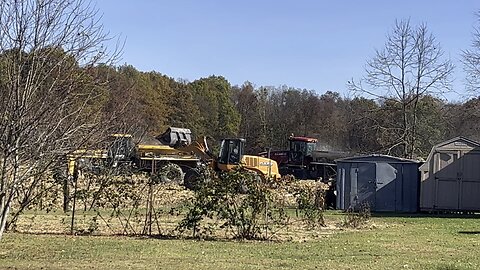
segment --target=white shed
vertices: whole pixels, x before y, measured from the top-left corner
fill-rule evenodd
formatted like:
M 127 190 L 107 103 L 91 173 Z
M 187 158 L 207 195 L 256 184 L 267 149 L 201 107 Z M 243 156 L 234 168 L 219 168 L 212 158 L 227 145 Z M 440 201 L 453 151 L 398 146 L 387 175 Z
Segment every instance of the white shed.
M 480 143 L 463 137 L 456 137 L 434 146 L 431 151 L 425 163 L 419 169 L 421 174 L 420 195 L 420 210 L 425 211 L 480 211 Z

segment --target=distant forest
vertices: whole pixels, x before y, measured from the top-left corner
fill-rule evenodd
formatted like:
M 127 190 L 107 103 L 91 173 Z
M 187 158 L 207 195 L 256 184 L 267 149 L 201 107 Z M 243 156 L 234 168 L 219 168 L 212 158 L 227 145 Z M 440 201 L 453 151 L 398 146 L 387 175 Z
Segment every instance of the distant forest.
M 402 109 L 394 99 L 381 101 L 360 97 L 347 98 L 336 92 L 326 92 L 321 94 L 314 91 L 285 86 L 277 87 L 256 86 L 248 82 L 241 85 L 231 85 L 227 79 L 221 76 L 212 76 L 189 82 L 174 79 L 156 72 L 142 72 L 128 65 L 117 67 L 97 67 L 95 73 L 106 83 L 100 98 L 105 115 L 122 113 L 113 124 L 113 129 L 127 127 L 131 130 L 140 131 L 152 136 L 158 135 L 169 126 L 190 128 L 195 136 L 209 136 L 215 139 L 227 137 L 242 137 L 247 140 L 247 153 L 259 153 L 267 148 L 276 149 L 287 148 L 289 135 L 313 137 L 319 139 L 319 146 L 328 149 L 348 151 L 355 153 L 381 153 L 400 156 L 404 156 L 398 133 L 401 129 Z M 461 135 L 474 139 L 480 139 L 480 98 L 473 98 L 465 102 L 448 102 L 430 95 L 422 95 L 418 102 L 416 114 L 417 128 L 413 157 L 426 157 L 432 146 L 446 139 Z

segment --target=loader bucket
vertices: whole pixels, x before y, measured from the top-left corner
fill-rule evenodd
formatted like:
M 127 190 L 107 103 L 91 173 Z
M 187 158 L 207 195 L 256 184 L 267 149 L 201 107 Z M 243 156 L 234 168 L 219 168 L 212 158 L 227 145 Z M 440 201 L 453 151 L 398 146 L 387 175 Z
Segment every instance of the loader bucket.
M 168 145 L 172 147 L 178 147 L 185 146 L 191 144 L 192 141 L 191 136 L 191 129 L 181 128 L 169 127 L 164 133 L 156 137 L 162 144 Z

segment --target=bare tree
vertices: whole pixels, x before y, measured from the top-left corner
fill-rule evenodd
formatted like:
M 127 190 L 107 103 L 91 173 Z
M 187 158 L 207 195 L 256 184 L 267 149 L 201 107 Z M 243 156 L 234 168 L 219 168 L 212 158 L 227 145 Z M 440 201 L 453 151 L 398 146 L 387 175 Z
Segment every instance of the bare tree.
M 6 227 L 8 216 L 14 202 L 22 193 L 23 198 L 20 207 L 25 207 L 38 193 L 45 172 L 64 154 L 78 147 L 78 143 L 87 141 L 99 126 L 101 119 L 99 111 L 101 100 L 97 98 L 101 87 L 90 71 L 100 62 L 110 64 L 118 54 L 114 51 L 107 51 L 103 44 L 108 40 L 108 33 L 104 32 L 95 8 L 88 2 L 81 0 L 2 0 L 0 4 L 0 165 L 0 240 Z
M 409 21 L 396 21 L 392 33 L 388 35 L 384 50 L 376 50 L 375 56 L 366 64 L 366 75 L 363 80 L 364 85 L 360 82 L 349 81 L 349 86 L 351 90 L 372 96 L 383 104 L 390 104 L 389 109 L 395 111 L 387 114 L 393 116 L 382 129 L 387 130 L 386 134 L 394 134 L 393 138 L 389 138 L 388 143 L 384 146 L 387 153 L 395 150 L 405 157 L 412 157 L 416 154 L 418 119 L 419 115 L 418 104 L 421 98 L 426 95 L 439 96 L 451 90 L 449 77 L 454 67 L 449 59 L 445 60 L 440 45 L 433 36 L 429 33 L 425 24 L 421 24 L 417 27 L 412 27 Z
M 473 37 L 471 45 L 472 49 L 463 51 L 463 59 L 464 69 L 467 75 L 466 79 L 467 87 L 471 92 L 478 93 L 480 90 L 480 12 L 477 12 L 478 25 L 474 28 L 472 33 Z

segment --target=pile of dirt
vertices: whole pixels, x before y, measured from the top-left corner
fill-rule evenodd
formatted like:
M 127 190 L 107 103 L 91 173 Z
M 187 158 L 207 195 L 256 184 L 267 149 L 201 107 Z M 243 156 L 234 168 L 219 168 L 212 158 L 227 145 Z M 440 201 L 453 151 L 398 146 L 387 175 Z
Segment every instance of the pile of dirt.
M 194 192 L 185 188 L 186 187 L 176 184 L 173 183 L 169 184 L 164 184 L 158 185 L 154 192 L 154 199 L 156 205 L 165 206 L 175 206 L 180 205 L 188 201 L 193 199 L 194 195 Z
M 315 190 L 319 189 L 325 192 L 330 188 L 330 185 L 322 182 L 311 180 L 295 180 L 284 183 L 277 188 L 271 190 L 275 197 L 275 200 L 287 206 L 295 207 L 297 202 L 296 201 L 296 197 L 299 192 L 303 190 Z

